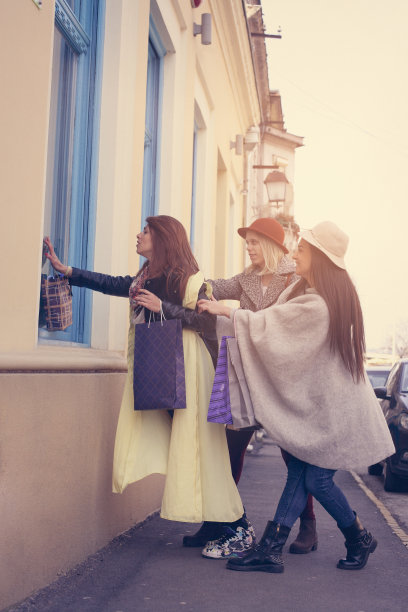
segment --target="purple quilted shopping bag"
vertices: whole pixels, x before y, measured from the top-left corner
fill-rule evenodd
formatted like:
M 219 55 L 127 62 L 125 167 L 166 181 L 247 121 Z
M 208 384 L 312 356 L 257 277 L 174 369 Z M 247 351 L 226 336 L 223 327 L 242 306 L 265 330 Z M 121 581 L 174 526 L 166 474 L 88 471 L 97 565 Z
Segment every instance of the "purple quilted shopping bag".
M 182 330 L 181 321 L 176 319 L 160 321 L 135 325 L 134 372 L 133 384 L 134 396 L 134 410 L 168 409 L 186 408 L 186 400 L 184 358 L 182 339 Z
M 207 421 L 216 423 L 229 424 L 233 424 L 231 412 L 229 389 L 228 364 L 227 346 L 226 341 L 230 336 L 223 336 L 221 340 L 219 352 L 212 391 L 208 410 Z

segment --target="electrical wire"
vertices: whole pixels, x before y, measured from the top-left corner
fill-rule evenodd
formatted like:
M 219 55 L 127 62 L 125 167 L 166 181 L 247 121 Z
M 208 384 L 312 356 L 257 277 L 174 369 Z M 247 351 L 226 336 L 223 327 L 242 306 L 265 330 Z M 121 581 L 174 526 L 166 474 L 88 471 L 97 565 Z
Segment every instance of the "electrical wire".
M 392 139 L 381 136 L 370 131 L 360 125 L 347 117 L 332 107 L 309 92 L 308 92 L 286 77 L 287 76 L 282 76 L 281 78 L 313 101 L 318 103 L 322 107 L 334 115 L 333 117 L 319 109 L 301 102 L 297 99 L 293 98 L 285 92 L 285 99 L 291 98 L 291 104 L 292 104 L 308 110 L 333 121 L 347 125 L 348 127 L 356 130 L 380 142 L 397 148 L 402 156 L 408 158 L 408 150 L 402 147 L 399 143 Z

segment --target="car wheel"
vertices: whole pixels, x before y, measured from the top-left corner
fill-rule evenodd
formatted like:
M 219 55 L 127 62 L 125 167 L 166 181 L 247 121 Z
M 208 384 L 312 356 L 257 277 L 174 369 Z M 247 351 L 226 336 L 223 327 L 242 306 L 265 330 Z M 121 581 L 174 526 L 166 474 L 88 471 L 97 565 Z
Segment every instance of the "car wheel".
M 390 467 L 388 459 L 386 462 L 385 469 L 384 490 L 388 492 L 395 492 L 400 490 L 401 483 L 399 477 L 392 473 Z
M 383 467 L 382 464 L 378 463 L 376 464 L 370 465 L 368 468 L 368 474 L 372 475 L 376 475 L 378 476 L 382 475 L 383 471 Z

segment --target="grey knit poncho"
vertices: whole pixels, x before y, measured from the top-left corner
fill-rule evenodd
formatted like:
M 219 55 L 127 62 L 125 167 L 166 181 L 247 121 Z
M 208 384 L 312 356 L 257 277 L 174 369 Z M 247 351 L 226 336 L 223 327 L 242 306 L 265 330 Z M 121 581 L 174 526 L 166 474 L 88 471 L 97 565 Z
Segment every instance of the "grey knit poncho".
M 256 417 L 275 443 L 298 458 L 311 464 L 330 469 L 350 469 L 361 466 L 373 464 L 396 452 L 378 401 L 368 380 L 355 383 L 338 354 L 330 350 L 328 338 L 329 314 L 325 301 L 314 289 L 308 289 L 304 295 L 286 301 L 292 289 L 290 286 L 279 298 L 276 305 L 256 313 L 245 310 L 236 310 L 234 317 L 236 335 Z

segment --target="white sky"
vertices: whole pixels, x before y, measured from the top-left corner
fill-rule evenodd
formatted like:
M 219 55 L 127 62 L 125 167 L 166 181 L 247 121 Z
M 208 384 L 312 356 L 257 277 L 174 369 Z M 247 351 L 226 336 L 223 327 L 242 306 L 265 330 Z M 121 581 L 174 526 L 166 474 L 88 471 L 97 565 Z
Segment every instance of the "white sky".
M 270 88 L 280 90 L 286 129 L 291 133 L 304 137 L 305 146 L 297 150 L 295 172 L 295 218 L 301 227 L 310 227 L 323 220 L 335 221 L 351 238 L 346 259 L 349 271 L 358 289 L 364 312 L 368 348 L 379 348 L 393 329 L 393 322 L 408 317 L 407 247 L 408 217 L 408 0 L 261 0 L 267 33 L 276 33 L 279 25 L 282 29 L 282 39 L 266 39 L 269 64 Z

